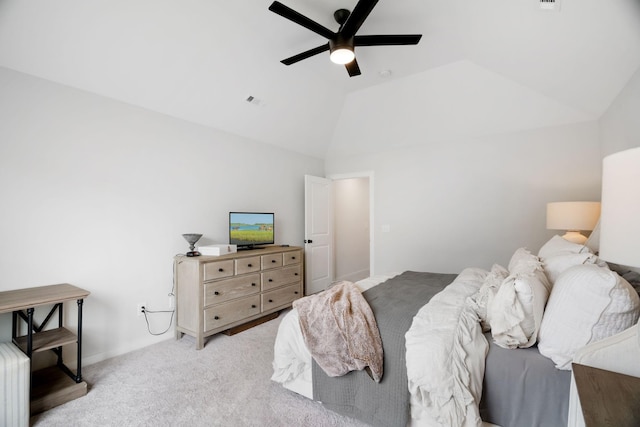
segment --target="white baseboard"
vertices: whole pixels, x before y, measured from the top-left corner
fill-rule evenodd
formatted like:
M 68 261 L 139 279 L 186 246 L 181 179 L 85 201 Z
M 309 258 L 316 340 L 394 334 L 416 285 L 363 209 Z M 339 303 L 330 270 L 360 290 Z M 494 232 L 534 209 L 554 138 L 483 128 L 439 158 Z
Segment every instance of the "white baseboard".
M 364 279 L 370 276 L 370 271 L 369 269 L 365 269 L 359 271 L 353 272 L 336 278 L 336 281 L 345 281 L 356 282 L 360 280 Z

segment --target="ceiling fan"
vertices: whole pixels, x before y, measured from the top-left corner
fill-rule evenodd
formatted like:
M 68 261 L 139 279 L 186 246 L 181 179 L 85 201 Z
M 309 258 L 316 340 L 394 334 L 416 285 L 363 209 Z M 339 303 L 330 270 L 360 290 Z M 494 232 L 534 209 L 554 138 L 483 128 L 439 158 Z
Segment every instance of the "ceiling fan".
M 356 34 L 379 0 L 359 0 L 352 12 L 346 9 L 340 9 L 334 12 L 334 18 L 339 25 L 338 31 L 334 32 L 279 2 L 275 1 L 270 5 L 269 10 L 306 28 L 328 39 L 328 43 L 319 46 L 280 61 L 287 66 L 326 51 L 330 51 L 330 57 L 333 62 L 345 65 L 350 77 L 356 76 L 361 74 L 355 55 L 354 48 L 358 46 L 405 45 L 417 45 L 421 38 L 422 34 L 398 35 L 356 35 Z

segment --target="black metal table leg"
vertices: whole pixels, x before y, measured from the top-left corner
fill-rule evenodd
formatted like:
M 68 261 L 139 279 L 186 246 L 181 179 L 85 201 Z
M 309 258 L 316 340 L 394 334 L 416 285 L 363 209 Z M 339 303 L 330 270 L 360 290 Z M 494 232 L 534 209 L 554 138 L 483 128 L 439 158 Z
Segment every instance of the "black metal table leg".
M 78 311 L 77 334 L 77 371 L 75 380 L 79 384 L 82 380 L 81 366 L 82 362 L 81 355 L 82 357 L 82 317 L 83 299 L 77 299 Z
M 28 328 L 27 337 L 27 355 L 30 361 L 31 366 L 30 373 L 30 380 L 29 389 L 32 390 L 33 378 L 33 362 L 32 358 L 33 348 L 33 321 L 34 309 L 34 307 L 27 308 L 27 324 Z

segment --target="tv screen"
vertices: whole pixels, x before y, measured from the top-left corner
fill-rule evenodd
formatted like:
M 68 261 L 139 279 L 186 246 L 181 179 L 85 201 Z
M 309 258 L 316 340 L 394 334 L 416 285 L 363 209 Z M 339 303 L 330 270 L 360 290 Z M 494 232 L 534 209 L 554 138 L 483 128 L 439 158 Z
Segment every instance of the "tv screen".
M 274 244 L 274 213 L 240 212 L 229 212 L 229 243 L 237 245 L 239 249 L 246 249 L 259 245 Z

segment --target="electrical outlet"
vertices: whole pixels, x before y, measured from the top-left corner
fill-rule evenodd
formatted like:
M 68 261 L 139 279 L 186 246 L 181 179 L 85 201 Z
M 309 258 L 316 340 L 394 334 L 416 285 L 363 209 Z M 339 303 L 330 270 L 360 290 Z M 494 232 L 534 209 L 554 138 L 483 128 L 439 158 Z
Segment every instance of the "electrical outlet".
M 143 316 L 143 308 L 147 307 L 146 306 L 146 303 L 138 303 L 137 306 L 136 310 L 137 316 Z

